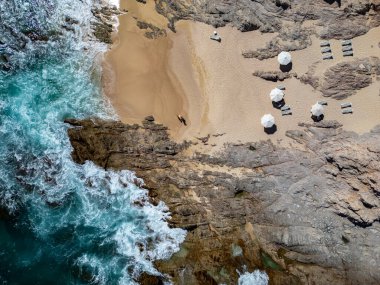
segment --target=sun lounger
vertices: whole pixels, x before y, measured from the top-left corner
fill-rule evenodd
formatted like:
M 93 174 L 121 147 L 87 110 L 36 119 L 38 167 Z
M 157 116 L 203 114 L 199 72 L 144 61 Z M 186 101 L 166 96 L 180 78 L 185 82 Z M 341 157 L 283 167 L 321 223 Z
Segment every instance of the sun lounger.
M 285 106 L 281 107 L 281 111 L 283 111 L 290 110 L 290 106 L 288 105 L 283 105 Z
M 287 110 L 281 111 L 282 116 L 288 115 L 292 115 L 292 112 L 290 108 L 289 110 Z
M 330 45 L 331 44 L 327 41 L 323 41 L 320 43 L 320 47 L 329 47 Z
M 352 51 L 352 46 L 350 45 L 346 46 L 343 46 L 342 48 L 342 52 L 351 51 Z
M 345 57 L 349 56 L 353 56 L 353 51 L 345 51 L 347 52 L 343 52 L 343 56 Z
M 276 87 L 278 88 L 276 89 L 285 90 L 285 86 L 281 85 L 280 85 Z
M 352 107 L 352 103 L 348 102 L 346 103 L 342 103 L 341 106 L 342 110 L 344 108 Z
M 324 54 L 322 58 L 324 60 L 328 60 L 333 59 L 333 55 L 331 54 Z
M 221 42 L 221 37 L 218 35 L 211 35 L 210 38 L 211 40 L 215 40 L 216 41 Z
M 341 42 L 342 46 L 345 46 L 353 44 L 352 43 L 352 41 L 350 40 L 344 40 Z
M 353 113 L 353 109 L 351 108 L 346 108 L 348 109 L 344 109 L 340 112 L 342 112 L 342 114 L 352 114 Z
M 323 105 L 327 105 L 329 104 L 325 101 L 318 101 L 318 104 Z
M 321 49 L 321 52 L 324 53 L 331 53 L 331 48 L 329 47 L 325 47 Z

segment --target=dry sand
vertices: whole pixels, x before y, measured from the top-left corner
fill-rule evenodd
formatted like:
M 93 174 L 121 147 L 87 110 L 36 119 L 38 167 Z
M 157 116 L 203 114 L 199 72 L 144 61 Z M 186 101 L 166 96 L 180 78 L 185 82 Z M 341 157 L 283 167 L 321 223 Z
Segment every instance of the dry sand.
M 196 148 L 206 150 L 217 149 L 227 142 L 235 143 L 261 140 L 270 138 L 277 143 L 286 144 L 290 141 L 285 136 L 286 130 L 298 129 L 298 123 L 310 121 L 310 107 L 318 100 L 328 101 L 325 119 L 342 122 L 345 129 L 361 133 L 368 131 L 380 122 L 380 81 L 376 81 L 370 86 L 361 90 L 355 95 L 344 101 L 353 102 L 354 115 L 342 115 L 340 111 L 340 101 L 323 97 L 321 93 L 293 78 L 277 83 L 269 82 L 252 76 L 252 72 L 256 70 L 276 71 L 279 67 L 276 58 L 260 61 L 256 59 L 244 59 L 241 54 L 242 50 L 261 48 L 276 34 L 262 34 L 258 31 L 243 33 L 229 26 L 217 29 L 222 38 L 221 43 L 209 40 L 214 28 L 205 24 L 188 21 L 181 21 L 176 25 L 177 33 L 168 32 L 168 37 L 155 40 L 146 39 L 136 25 L 135 17 L 154 24 L 159 27 L 165 27 L 167 23 L 163 17 L 155 13 L 152 0 L 146 6 L 138 3 L 129 3 L 129 14 L 121 16 L 119 30 L 114 46 L 107 56 L 106 91 L 122 120 L 127 123 L 139 123 L 146 115 L 154 115 L 157 121 L 169 126 L 172 135 L 176 140 L 191 139 L 211 134 L 208 145 Z M 329 67 L 343 60 L 339 41 L 331 41 L 334 57 L 332 61 L 322 61 L 318 39 L 312 38 L 313 42 L 312 46 L 304 50 L 292 52 L 293 62 L 293 71 L 300 75 L 306 72 L 309 65 L 317 62 L 317 73 L 321 74 Z M 366 35 L 353 39 L 355 57 L 380 56 L 378 41 L 380 37 L 380 28 L 375 28 Z M 270 91 L 280 84 L 286 86 L 286 103 L 292 107 L 293 115 L 282 117 L 280 111 L 273 108 L 268 96 Z M 267 135 L 260 124 L 260 117 L 266 113 L 273 113 L 279 131 L 272 135 Z M 188 127 L 182 126 L 175 115 L 182 114 L 187 119 Z M 344 58 L 347 62 L 355 58 Z
M 152 1 L 148 1 L 148 4 L 144 5 L 135 1 L 125 1 L 120 4 L 120 9 L 127 9 L 129 13 L 119 16 L 118 34 L 114 37 L 114 47 L 106 56 L 104 67 L 104 88 L 121 120 L 128 123 L 141 123 L 142 119 L 149 115 L 154 115 L 158 120 L 166 125 L 175 133 L 179 133 L 182 125 L 178 124 L 177 114 L 187 115 L 184 109 L 186 105 L 184 101 L 185 97 L 178 80 L 168 65 L 169 59 L 169 53 L 173 44 L 170 37 L 165 37 L 155 40 L 147 39 L 144 35 L 145 31 L 138 28 L 136 24 L 136 19 L 141 19 L 164 29 L 167 24 L 166 19 L 155 12 Z M 142 9 L 143 7 L 144 15 L 142 15 Z

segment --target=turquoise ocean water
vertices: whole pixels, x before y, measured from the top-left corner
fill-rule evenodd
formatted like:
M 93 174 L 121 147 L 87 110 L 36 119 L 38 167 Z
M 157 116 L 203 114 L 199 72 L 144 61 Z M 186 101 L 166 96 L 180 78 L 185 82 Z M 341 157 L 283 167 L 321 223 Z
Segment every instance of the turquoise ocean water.
M 71 148 L 66 131 L 68 127 L 62 122 L 66 117 L 84 118 L 90 116 L 113 118 L 114 114 L 103 98 L 100 86 L 101 71 L 99 65 L 100 55 L 107 48 L 89 37 L 92 18 L 91 8 L 96 5 L 95 0 L 0 0 L 0 118 L 0 284 L 134 284 L 133 279 L 142 271 L 159 274 L 152 265 L 153 260 L 171 257 L 185 237 L 185 232 L 179 229 L 170 229 L 165 221 L 169 214 L 164 204 L 153 206 L 147 202 L 147 192 L 132 183 L 135 174 L 128 171 L 117 172 L 105 171 L 89 162 L 84 165 L 75 165 L 70 156 Z M 143 207 L 133 206 L 136 200 L 142 201 Z

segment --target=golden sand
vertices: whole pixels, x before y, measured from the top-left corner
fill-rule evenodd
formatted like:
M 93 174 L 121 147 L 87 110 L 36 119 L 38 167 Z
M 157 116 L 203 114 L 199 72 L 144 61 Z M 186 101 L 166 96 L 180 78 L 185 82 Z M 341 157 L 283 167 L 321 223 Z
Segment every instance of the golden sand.
M 175 133 L 179 132 L 182 125 L 178 124 L 177 114 L 182 114 L 186 117 L 184 101 L 185 97 L 180 84 L 175 75 L 169 67 L 169 53 L 172 47 L 173 43 L 170 37 L 165 37 L 155 40 L 147 39 L 144 35 L 145 31 L 138 28 L 136 24 L 136 19 L 142 19 L 161 28 L 166 27 L 167 22 L 165 18 L 155 13 L 152 0 L 145 5 L 132 1 L 121 2 L 121 9 L 127 9 L 129 13 L 119 16 L 118 30 L 113 48 L 106 56 L 104 76 L 105 90 L 121 120 L 130 123 L 141 123 L 142 119 L 149 115 L 154 115 L 158 121 L 164 123 Z M 142 7 L 144 14 L 142 18 Z
M 278 143 L 287 143 L 285 132 L 291 129 L 298 129 L 298 122 L 311 122 L 310 107 L 319 100 L 327 101 L 325 119 L 342 122 L 345 129 L 361 133 L 368 131 L 380 122 L 380 81 L 374 80 L 373 84 L 344 101 L 352 102 L 354 111 L 353 115 L 341 115 L 340 101 L 323 97 L 321 93 L 293 78 L 277 83 L 269 82 L 252 76 L 252 72 L 256 70 L 274 71 L 279 69 L 276 58 L 260 61 L 256 59 L 244 59 L 241 54 L 243 50 L 263 47 L 276 34 L 262 34 L 258 31 L 243 33 L 229 26 L 216 29 L 223 39 L 221 43 L 209 40 L 214 28 L 205 24 L 189 21 L 181 21 L 176 24 L 177 33 L 168 32 L 168 37 L 152 40 L 145 38 L 142 31 L 136 27 L 136 21 L 133 17 L 147 21 L 159 27 L 166 27 L 167 20 L 154 11 L 153 1 L 148 1 L 147 6 L 135 2 L 126 7 L 131 13 L 119 17 L 120 25 L 114 46 L 106 57 L 106 92 L 122 120 L 127 123 L 139 123 L 146 115 L 154 115 L 157 121 L 168 126 L 174 139 L 180 140 L 187 139 L 193 140 L 211 134 L 208 146 L 201 146 L 206 150 L 219 148 L 226 142 L 242 142 L 255 141 L 269 138 Z M 365 35 L 353 39 L 354 58 L 342 58 L 340 41 L 330 40 L 335 60 L 322 62 L 318 38 L 312 38 L 313 45 L 301 51 L 292 52 L 293 69 L 299 76 L 305 73 L 310 65 L 316 62 L 316 72 L 320 75 L 328 68 L 343 60 L 348 61 L 369 56 L 380 56 L 380 49 L 377 42 L 380 37 L 380 28 L 375 28 Z M 269 98 L 269 92 L 279 84 L 286 86 L 286 103 L 292 107 L 293 115 L 283 117 L 279 110 L 274 109 Z M 267 135 L 260 124 L 260 117 L 269 112 L 275 117 L 278 130 L 274 135 Z M 184 127 L 177 119 L 177 114 L 183 114 L 189 125 Z

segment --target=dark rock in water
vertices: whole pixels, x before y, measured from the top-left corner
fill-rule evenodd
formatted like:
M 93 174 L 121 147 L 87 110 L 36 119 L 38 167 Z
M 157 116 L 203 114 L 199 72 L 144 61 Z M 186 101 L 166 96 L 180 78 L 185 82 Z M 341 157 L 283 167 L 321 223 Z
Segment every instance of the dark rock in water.
M 158 276 L 150 275 L 144 272 L 145 273 L 142 273 L 137 281 L 142 285 L 164 285 L 164 282 L 162 277 Z
M 68 132 L 73 148 L 72 158 L 80 164 L 90 159 L 104 168 L 133 170 L 144 180 L 153 203 L 163 200 L 173 214 L 169 225 L 186 229 L 188 233 L 180 251 L 169 260 L 155 262 L 158 269 L 172 278 L 173 284 L 181 284 L 181 280 L 186 280 L 187 284 L 237 284 L 237 270 L 262 268 L 268 272 L 272 284 L 380 284 L 380 274 L 378 268 L 380 257 L 378 243 L 380 236 L 380 151 L 378 146 L 380 139 L 380 126 L 369 133 L 361 135 L 344 131 L 337 122 L 322 122 L 304 125 L 304 130 L 288 131 L 286 135 L 294 140 L 293 148 L 285 148 L 273 145 L 270 141 L 233 145 L 227 145 L 225 149 L 216 155 L 198 154 L 190 156 L 183 151 L 189 144 L 176 144 L 170 140 L 165 127 L 146 120 L 142 125 L 125 125 L 119 122 L 97 120 L 70 120 L 65 121 L 73 126 Z
M 342 62 L 335 65 L 326 70 L 322 78 L 315 76 L 315 65 L 311 66 L 306 74 L 305 74 L 299 79 L 304 83 L 309 84 L 323 93 L 324 96 L 336 99 L 344 99 L 354 94 L 359 90 L 368 86 L 372 83 L 372 76 L 380 76 L 380 59 L 375 57 L 368 57 L 370 58 L 359 59 L 353 60 L 355 61 Z
M 92 9 L 92 13 L 94 16 L 96 20 L 92 23 L 93 31 L 94 35 L 98 40 L 107 44 L 111 44 L 112 42 L 111 36 L 113 31 L 113 28 L 114 20 L 111 18 L 115 15 L 119 14 L 119 11 L 115 10 L 111 7 L 107 6 L 103 6 L 95 8 Z
M 64 8 L 61 9 L 60 1 L 42 0 L 30 0 L 25 5 L 21 4 L 17 1 L 6 1 L 6 7 L 1 11 L 0 40 L 0 69 L 4 71 L 15 70 L 23 66 L 32 64 L 40 59 L 41 55 L 51 52 L 51 42 L 57 43 L 55 49 L 64 49 L 63 45 L 67 44 L 67 39 L 72 37 L 67 34 L 72 34 L 74 38 L 82 37 L 94 39 L 94 37 L 106 43 L 111 43 L 111 39 L 112 27 L 114 23 L 113 15 L 118 14 L 118 11 L 109 7 L 108 3 L 101 1 L 96 1 L 89 3 L 83 3 L 83 8 L 91 5 L 94 16 L 90 21 L 92 32 L 82 28 L 86 24 L 84 19 L 75 19 L 68 15 L 72 13 Z M 89 34 L 83 35 L 78 32 L 81 28 L 83 32 Z M 3 58 L 7 56 L 6 62 Z

